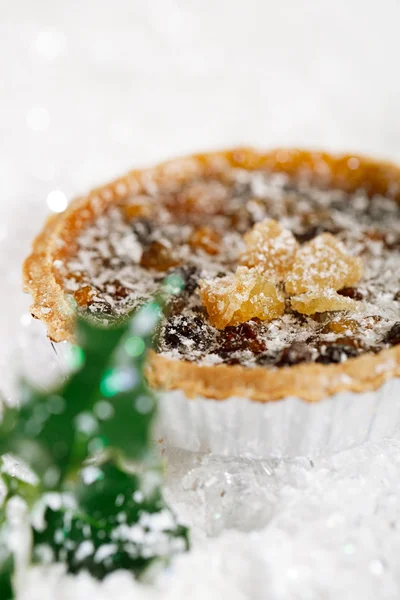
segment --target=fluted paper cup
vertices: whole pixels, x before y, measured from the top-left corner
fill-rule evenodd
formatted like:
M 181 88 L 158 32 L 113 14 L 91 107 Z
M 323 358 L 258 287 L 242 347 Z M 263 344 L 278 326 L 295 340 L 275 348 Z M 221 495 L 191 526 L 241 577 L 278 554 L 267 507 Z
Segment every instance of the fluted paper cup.
M 259 403 L 240 397 L 233 397 L 226 400 L 215 400 L 200 397 L 189 399 L 182 390 L 159 392 L 159 418 L 156 431 L 169 445 L 190 451 L 259 458 L 308 456 L 329 454 L 370 441 L 376 441 L 384 437 L 394 437 L 400 428 L 400 379 L 392 379 L 384 384 L 379 390 L 361 393 L 343 392 L 315 403 L 309 403 L 294 397 L 290 397 L 273 402 Z

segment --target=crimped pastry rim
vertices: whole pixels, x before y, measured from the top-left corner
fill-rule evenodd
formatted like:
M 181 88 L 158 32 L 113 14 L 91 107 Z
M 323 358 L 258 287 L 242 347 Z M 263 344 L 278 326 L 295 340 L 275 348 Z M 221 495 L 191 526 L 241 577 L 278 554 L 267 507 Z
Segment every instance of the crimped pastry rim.
M 111 205 L 121 202 L 129 195 L 145 191 L 149 183 L 172 179 L 182 181 L 204 173 L 217 172 L 227 166 L 252 170 L 263 168 L 295 176 L 304 177 L 349 191 L 362 187 L 370 193 L 389 194 L 400 203 L 400 168 L 391 163 L 352 154 L 335 155 L 321 152 L 292 149 L 278 149 L 262 152 L 249 148 L 237 148 L 230 150 L 201 154 L 174 159 L 151 168 L 136 170 L 73 201 L 64 212 L 49 217 L 42 231 L 34 241 L 31 255 L 25 260 L 23 268 L 24 290 L 33 296 L 32 315 L 46 324 L 49 337 L 54 341 L 74 341 L 75 312 L 72 304 L 56 277 L 54 261 L 71 254 L 76 238 L 83 229 Z M 207 366 L 170 358 L 150 352 L 147 377 L 151 386 L 165 390 L 182 389 L 188 397 L 200 396 L 220 400 L 235 396 L 243 397 L 260 402 L 275 401 L 292 395 L 308 402 L 316 402 L 341 391 L 361 392 L 378 389 L 386 380 L 400 375 L 400 345 L 375 354 L 365 354 L 338 364 L 303 363 L 289 367 L 272 368 L 262 367 L 247 368 L 242 366 L 221 364 Z

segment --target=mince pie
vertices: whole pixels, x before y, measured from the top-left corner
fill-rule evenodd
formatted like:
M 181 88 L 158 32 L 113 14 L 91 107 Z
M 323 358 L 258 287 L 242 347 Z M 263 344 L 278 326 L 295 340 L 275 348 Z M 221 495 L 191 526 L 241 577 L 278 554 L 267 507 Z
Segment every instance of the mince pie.
M 135 171 L 72 202 L 65 212 L 51 217 L 34 243 L 33 252 L 24 265 L 25 288 L 33 295 L 32 314 L 46 323 L 50 339 L 74 341 L 74 316 L 80 312 L 107 326 L 124 317 L 159 291 L 166 276 L 176 275 L 184 283 L 181 293 L 168 297 L 148 367 L 149 383 L 160 389 L 183 389 L 188 396 L 200 395 L 216 399 L 239 395 L 263 402 L 293 395 L 312 402 L 341 391 L 362 391 L 378 388 L 386 379 L 400 375 L 400 170 L 395 166 L 359 157 L 286 150 L 261 153 L 244 148 L 174 160 L 150 169 Z

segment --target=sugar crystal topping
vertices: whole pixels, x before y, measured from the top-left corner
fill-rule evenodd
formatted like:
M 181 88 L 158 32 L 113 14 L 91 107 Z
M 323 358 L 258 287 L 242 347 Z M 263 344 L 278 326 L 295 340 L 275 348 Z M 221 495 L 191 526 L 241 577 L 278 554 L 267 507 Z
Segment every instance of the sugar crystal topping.
M 200 296 L 207 310 L 209 319 L 212 325 L 218 329 L 223 329 L 228 325 L 233 326 L 241 324 L 256 318 L 262 321 L 269 321 L 282 315 L 284 311 L 284 298 L 274 284 L 270 281 L 258 269 L 251 269 L 242 266 L 237 269 L 235 273 L 209 281 L 205 280 L 200 280 Z
M 329 232 L 319 235 L 299 248 L 292 262 L 291 269 L 287 272 L 288 276 L 285 287 L 288 294 L 300 294 L 315 289 L 331 288 L 337 290 L 357 284 L 362 274 L 362 260 L 358 257 L 353 257 L 347 254 L 344 244 Z
M 202 364 L 237 363 L 250 367 L 260 365 L 271 367 L 305 361 L 336 362 L 367 352 L 374 352 L 400 342 L 400 207 L 390 197 L 376 196 L 371 198 L 362 190 L 350 194 L 338 189 L 319 189 L 305 181 L 295 182 L 284 175 L 233 169 L 218 177 L 160 189 L 153 185 L 147 194 L 131 198 L 120 206 L 114 206 L 83 231 L 77 241 L 77 251 L 66 261 L 53 266 L 58 277 L 79 306 L 100 320 L 124 315 L 146 300 L 159 288 L 166 274 L 176 273 L 183 279 L 185 287 L 182 293 L 169 301 L 158 337 L 158 351 L 165 355 Z M 230 302 L 226 303 L 222 291 L 229 291 Z M 265 275 L 262 280 L 253 272 L 254 268 Z
M 256 267 L 262 270 L 265 276 L 273 280 L 281 281 L 292 268 L 299 246 L 298 242 L 291 231 L 285 228 L 277 221 L 273 219 L 264 219 L 253 226 L 251 230 L 244 235 L 245 249 L 239 258 L 240 264 L 250 267 Z

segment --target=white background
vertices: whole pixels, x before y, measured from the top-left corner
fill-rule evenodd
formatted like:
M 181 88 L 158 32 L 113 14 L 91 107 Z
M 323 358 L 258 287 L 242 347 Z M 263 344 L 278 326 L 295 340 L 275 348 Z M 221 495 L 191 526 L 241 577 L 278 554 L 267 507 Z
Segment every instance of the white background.
M 242 144 L 266 147 L 285 145 L 363 152 L 400 160 L 400 3 L 396 0 L 117 0 L 0 0 L 0 366 L 4 372 L 21 318 L 26 324 L 29 301 L 20 291 L 20 264 L 49 210 L 46 200 L 51 191 L 60 190 L 69 198 L 136 165 L 147 164 L 182 153 Z M 238 583 L 235 567 L 219 581 L 221 594 L 214 597 L 289 598 L 393 598 L 399 596 L 400 558 L 397 528 L 399 487 L 397 447 L 386 441 L 381 448 L 351 453 L 338 467 L 322 465 L 309 482 L 301 468 L 289 481 L 291 514 L 284 541 L 270 532 L 286 523 L 283 492 L 272 494 L 269 526 L 253 544 L 251 534 L 238 534 L 232 543 L 224 536 L 191 565 L 197 588 L 209 591 L 207 578 L 213 570 L 207 560 L 219 561 L 235 546 L 234 563 L 252 565 L 251 576 Z M 333 525 L 320 532 L 320 511 Z M 390 528 L 386 516 L 392 509 L 395 525 Z M 256 555 L 264 545 L 268 545 L 268 556 Z M 262 583 L 255 585 L 255 574 L 262 573 Z M 343 474 L 343 463 L 354 467 Z M 304 520 L 304 531 L 293 525 Z

